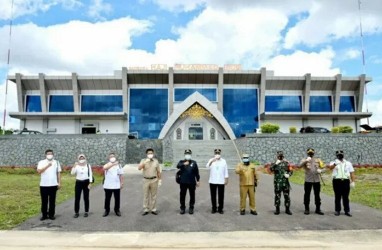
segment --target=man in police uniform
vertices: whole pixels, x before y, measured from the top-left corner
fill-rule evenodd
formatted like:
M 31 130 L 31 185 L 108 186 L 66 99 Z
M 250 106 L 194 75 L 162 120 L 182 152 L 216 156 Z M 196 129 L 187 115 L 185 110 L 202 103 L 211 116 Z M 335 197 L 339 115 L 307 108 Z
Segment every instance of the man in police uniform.
M 341 207 L 341 198 L 342 198 L 345 214 L 346 216 L 353 217 L 350 213 L 349 198 L 350 188 L 355 188 L 355 178 L 353 165 L 348 161 L 344 159 L 344 151 L 340 150 L 336 152 L 337 159 L 329 164 L 329 168 L 333 170 L 332 174 L 333 180 L 333 188 L 335 195 L 335 215 L 338 216 L 340 215 Z
M 257 176 L 255 166 L 254 164 L 250 163 L 248 154 L 242 154 L 242 162 L 237 165 L 235 170 L 236 174 L 238 174 L 240 178 L 240 214 L 245 216 L 246 202 L 247 196 L 249 196 L 249 201 L 250 213 L 253 215 L 257 215 L 256 207 L 255 202 L 255 186 L 257 186 Z
M 161 184 L 161 171 L 160 166 L 158 160 L 154 156 L 154 151 L 152 148 L 148 148 L 146 151 L 147 158 L 142 159 L 138 167 L 138 170 L 142 170 L 143 176 L 143 183 L 144 197 L 143 206 L 144 210 L 142 215 L 145 216 L 150 212 L 155 215 L 157 215 L 156 203 L 158 186 L 162 185 Z
M 185 214 L 185 207 L 186 209 L 185 200 L 188 189 L 190 197 L 189 206 L 189 214 L 194 214 L 195 197 L 195 193 L 196 187 L 199 187 L 200 183 L 200 178 L 198 166 L 196 161 L 192 160 L 192 153 L 191 149 L 186 149 L 184 153 L 184 160 L 180 160 L 178 164 L 177 163 L 177 168 L 181 170 L 180 181 L 180 214 Z
M 292 216 L 292 212 L 290 210 L 290 187 L 289 178 L 293 173 L 292 169 L 290 168 L 289 163 L 284 159 L 284 155 L 282 151 L 277 151 L 277 160 L 271 165 L 270 169 L 273 174 L 274 172 L 274 185 L 275 199 L 275 203 L 276 211 L 274 212 L 275 216 L 280 214 L 281 193 L 283 192 L 286 211 L 285 209 L 285 213 Z
M 307 148 L 307 158 L 302 159 L 299 167 L 303 167 L 305 171 L 304 194 L 304 201 L 305 209 L 304 214 L 308 215 L 310 212 L 309 206 L 310 202 L 310 194 L 313 187 L 314 192 L 315 202 L 316 208 L 315 213 L 320 215 L 324 215 L 320 208 L 321 206 L 320 192 L 321 186 L 320 182 L 321 180 L 321 174 L 324 170 L 324 163 L 318 158 L 314 157 L 315 151 L 313 148 Z

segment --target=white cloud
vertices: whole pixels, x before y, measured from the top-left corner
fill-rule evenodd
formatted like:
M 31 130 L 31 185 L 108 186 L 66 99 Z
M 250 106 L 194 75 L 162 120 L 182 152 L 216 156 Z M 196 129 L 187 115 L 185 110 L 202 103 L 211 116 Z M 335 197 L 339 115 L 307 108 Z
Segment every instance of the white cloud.
M 273 58 L 265 65 L 268 70 L 275 70 L 275 75 L 290 76 L 300 76 L 310 72 L 314 76 L 331 76 L 339 73 L 341 71 L 337 68 L 333 68 L 332 61 L 335 56 L 335 52 L 330 48 L 322 49 L 319 53 L 311 52 L 297 51 L 289 55 L 279 55 Z
M 355 48 L 351 48 L 345 51 L 345 59 L 351 59 L 360 58 L 361 54 L 360 50 L 354 49 Z
M 13 17 L 15 18 L 26 15 L 33 15 L 39 12 L 44 12 L 48 11 L 52 7 L 57 5 L 61 5 L 67 9 L 73 9 L 82 6 L 81 0 L 14 0 L 13 11 Z M 11 18 L 12 12 L 12 1 L 8 0 L 0 0 L 0 19 L 6 20 Z
M 112 11 L 112 7 L 111 4 L 108 3 L 104 3 L 103 0 L 92 0 L 92 3 L 88 11 L 88 16 L 96 20 L 106 20 L 103 16 L 103 14 L 109 15 Z
M 8 94 L 6 106 L 6 110 L 7 114 L 5 122 L 5 128 L 8 129 L 19 129 L 19 120 L 17 119 L 10 118 L 8 114 L 10 112 L 17 112 L 18 110 L 17 97 L 16 85 L 12 82 L 8 82 Z M 3 117 L 5 105 L 5 99 L 6 85 L 7 84 L 3 83 L 0 86 L 0 113 L 1 121 L 0 125 L 3 129 Z

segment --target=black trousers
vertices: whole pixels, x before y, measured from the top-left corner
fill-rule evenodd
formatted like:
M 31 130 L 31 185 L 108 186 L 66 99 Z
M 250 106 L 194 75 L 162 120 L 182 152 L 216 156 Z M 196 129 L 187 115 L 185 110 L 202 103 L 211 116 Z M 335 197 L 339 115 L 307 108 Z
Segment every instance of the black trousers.
M 218 209 L 219 213 L 221 211 L 223 211 L 224 205 L 224 199 L 225 185 L 223 184 L 211 184 L 210 182 L 210 192 L 211 196 L 212 210 L 216 211 Z M 218 206 L 217 208 L 216 198 L 216 194 L 218 191 Z
M 52 186 L 48 187 L 40 186 L 41 206 L 41 212 L 43 217 L 54 217 L 55 213 L 55 209 L 56 195 L 58 188 L 58 186 Z M 48 209 L 49 207 L 49 211 Z
M 310 200 L 310 196 L 312 188 L 313 186 L 315 201 L 316 209 L 320 209 L 321 202 L 320 195 L 320 189 L 321 185 L 320 182 L 305 182 L 304 185 L 304 192 L 305 190 L 304 197 L 304 202 L 305 208 L 309 208 Z
M 89 212 L 89 180 L 76 180 L 75 189 L 75 202 L 74 209 L 75 213 L 79 213 L 80 205 L 80 201 L 82 191 L 83 193 L 85 209 L 85 212 Z
M 185 204 L 185 200 L 187 192 L 187 190 L 189 190 L 190 198 L 189 204 L 189 208 L 193 209 L 194 208 L 195 200 L 195 196 L 196 184 L 180 184 L 180 209 L 183 210 L 186 208 Z
M 112 195 L 114 194 L 114 210 L 115 212 L 119 212 L 120 210 L 120 189 L 104 189 L 105 193 L 105 199 L 104 208 L 106 212 L 110 212 L 110 203 Z
M 350 184 L 350 180 L 348 179 L 340 180 L 342 179 L 333 179 L 333 188 L 335 196 L 335 211 L 340 213 L 341 209 L 341 198 L 342 200 L 345 213 L 346 212 L 350 212 L 349 202 Z

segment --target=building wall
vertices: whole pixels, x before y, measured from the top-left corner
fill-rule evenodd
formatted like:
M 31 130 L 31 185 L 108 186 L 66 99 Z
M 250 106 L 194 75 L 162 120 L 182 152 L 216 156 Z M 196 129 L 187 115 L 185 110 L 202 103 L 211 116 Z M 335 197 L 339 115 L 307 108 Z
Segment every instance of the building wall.
M 110 133 L 112 134 L 125 133 L 126 135 L 127 131 L 124 131 L 124 127 L 123 120 L 99 120 L 99 129 L 101 133 Z
M 59 134 L 75 134 L 75 121 L 73 120 L 56 120 L 52 119 L 48 121 L 48 131 L 52 129 L 56 129 L 56 132 L 53 133 Z M 53 132 L 50 132 L 48 133 L 52 133 Z
M 41 120 L 30 120 L 30 119 L 25 121 L 25 128 L 27 128 L 29 130 L 35 130 L 41 132 L 43 132 L 43 121 Z M 22 127 L 21 129 L 23 129 Z

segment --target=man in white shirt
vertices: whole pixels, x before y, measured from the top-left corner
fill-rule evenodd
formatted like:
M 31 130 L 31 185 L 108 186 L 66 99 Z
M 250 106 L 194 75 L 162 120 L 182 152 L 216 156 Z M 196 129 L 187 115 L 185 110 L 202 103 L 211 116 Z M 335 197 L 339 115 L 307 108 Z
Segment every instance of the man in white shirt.
M 221 158 L 221 149 L 215 149 L 214 152 L 215 156 L 209 160 L 206 166 L 210 171 L 210 175 L 209 179 L 210 189 L 212 208 L 211 213 L 214 214 L 218 211 L 221 215 L 225 212 L 223 211 L 224 205 L 224 195 L 225 187 L 228 183 L 228 167 L 225 159 Z M 216 201 L 216 194 L 218 190 L 218 207 Z
M 123 170 L 119 162 L 118 162 L 114 153 L 109 153 L 109 162 L 105 164 L 103 168 L 104 170 L 104 181 L 103 186 L 105 193 L 105 200 L 104 207 L 105 211 L 103 217 L 109 216 L 110 210 L 110 203 L 112 195 L 114 194 L 114 211 L 117 216 L 121 216 L 120 207 L 120 191 L 123 186 L 123 180 L 124 182 L 123 174 Z
M 58 161 L 53 159 L 54 155 L 53 150 L 49 149 L 45 151 L 46 159 L 39 161 L 37 168 L 37 172 L 41 175 L 40 184 L 41 208 L 42 217 L 39 219 L 42 221 L 48 219 L 55 220 L 55 210 L 56 194 L 61 185 L 61 177 L 60 173 L 61 171 L 61 167 Z
M 340 150 L 336 152 L 337 159 L 329 164 L 329 168 L 333 170 L 332 174 L 333 180 L 333 188 L 335 195 L 335 215 L 338 216 L 340 215 L 341 207 L 341 198 L 344 206 L 345 215 L 349 217 L 353 217 L 350 213 L 349 198 L 350 188 L 355 188 L 355 177 L 353 165 L 348 161 L 344 159 L 344 151 Z

